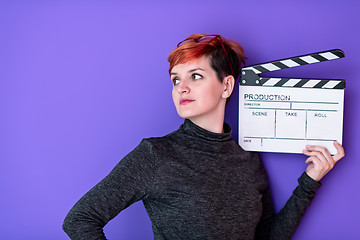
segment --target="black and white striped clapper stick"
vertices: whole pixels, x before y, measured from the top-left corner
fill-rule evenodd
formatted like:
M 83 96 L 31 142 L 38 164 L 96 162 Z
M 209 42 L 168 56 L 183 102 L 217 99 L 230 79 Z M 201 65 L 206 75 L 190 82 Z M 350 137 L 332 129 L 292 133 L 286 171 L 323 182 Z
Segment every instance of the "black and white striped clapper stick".
M 242 68 L 242 71 L 240 81 L 240 85 L 255 86 L 293 87 L 310 88 L 338 89 L 345 89 L 345 80 L 319 79 L 313 79 L 283 78 L 272 78 L 263 77 L 259 76 L 259 74 L 267 72 L 300 66 L 310 64 L 321 62 L 328 61 L 345 57 L 344 52 L 339 49 L 324 51 L 310 54 L 274 61 L 250 66 Z

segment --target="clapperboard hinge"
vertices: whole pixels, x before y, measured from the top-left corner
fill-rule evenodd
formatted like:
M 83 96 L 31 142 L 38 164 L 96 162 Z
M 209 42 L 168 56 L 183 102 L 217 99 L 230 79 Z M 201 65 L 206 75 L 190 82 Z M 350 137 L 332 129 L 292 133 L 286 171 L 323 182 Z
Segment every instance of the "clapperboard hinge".
M 345 57 L 344 52 L 339 49 L 325 51 L 309 54 L 265 63 L 244 67 L 242 70 L 240 81 L 240 85 L 249 86 L 288 87 L 311 88 L 336 89 L 345 89 L 345 80 L 335 79 L 316 79 L 306 78 L 301 79 L 295 78 L 285 78 L 265 77 L 261 77 L 259 74 L 272 71 L 295 67 L 332 60 L 341 58 Z

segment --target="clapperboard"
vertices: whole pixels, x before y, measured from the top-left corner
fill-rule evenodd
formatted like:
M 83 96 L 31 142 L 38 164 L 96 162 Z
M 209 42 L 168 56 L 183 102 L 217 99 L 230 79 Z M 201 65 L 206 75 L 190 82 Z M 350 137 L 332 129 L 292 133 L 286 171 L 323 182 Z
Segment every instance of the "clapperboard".
M 245 67 L 242 70 L 239 87 L 239 143 L 242 148 L 249 151 L 302 153 L 306 145 L 318 145 L 327 147 L 332 155 L 337 152 L 333 144 L 334 139 L 342 144 L 343 109 L 345 80 L 323 79 L 306 79 L 262 77 L 259 74 L 293 67 L 343 58 L 344 54 L 342 50 L 336 49 L 271 62 Z

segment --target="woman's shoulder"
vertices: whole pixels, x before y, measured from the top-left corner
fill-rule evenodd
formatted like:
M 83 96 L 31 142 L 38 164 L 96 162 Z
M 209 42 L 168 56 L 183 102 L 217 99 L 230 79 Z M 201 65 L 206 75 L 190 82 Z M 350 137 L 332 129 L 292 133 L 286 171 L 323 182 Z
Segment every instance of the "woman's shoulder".
M 171 145 L 176 141 L 177 137 L 176 137 L 179 131 L 179 130 L 180 129 L 176 130 L 163 136 L 159 136 L 143 138 L 140 144 L 141 145 L 147 145 L 148 147 L 155 148 L 163 147 Z

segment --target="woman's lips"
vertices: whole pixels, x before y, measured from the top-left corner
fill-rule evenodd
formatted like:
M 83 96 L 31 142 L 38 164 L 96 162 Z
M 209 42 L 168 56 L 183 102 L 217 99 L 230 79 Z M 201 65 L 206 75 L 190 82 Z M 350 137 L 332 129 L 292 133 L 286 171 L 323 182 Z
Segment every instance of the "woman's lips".
M 195 100 L 189 99 L 181 99 L 180 101 L 180 105 L 185 105 L 194 101 Z

